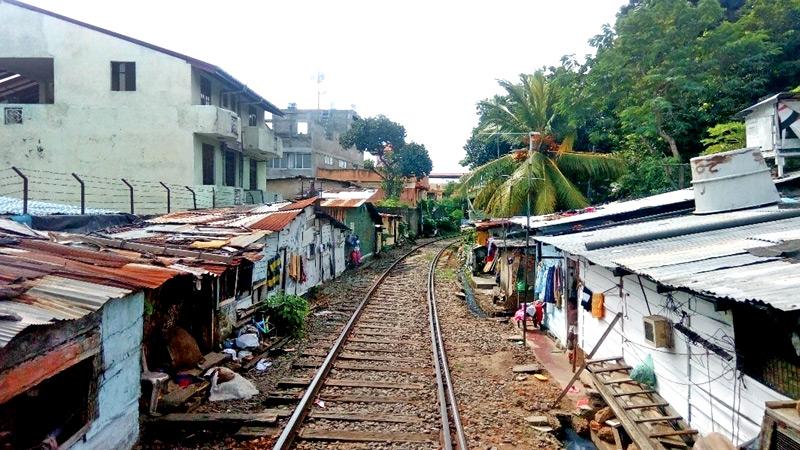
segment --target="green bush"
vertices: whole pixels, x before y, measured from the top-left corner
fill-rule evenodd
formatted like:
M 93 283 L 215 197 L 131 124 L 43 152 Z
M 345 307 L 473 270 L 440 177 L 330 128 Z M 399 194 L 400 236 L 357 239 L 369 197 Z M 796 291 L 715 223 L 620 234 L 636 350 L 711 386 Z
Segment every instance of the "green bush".
M 305 324 L 305 319 L 309 312 L 309 305 L 307 300 L 300 296 L 281 293 L 277 293 L 267 299 L 265 307 L 271 318 L 271 320 L 279 333 L 286 335 L 301 335 Z

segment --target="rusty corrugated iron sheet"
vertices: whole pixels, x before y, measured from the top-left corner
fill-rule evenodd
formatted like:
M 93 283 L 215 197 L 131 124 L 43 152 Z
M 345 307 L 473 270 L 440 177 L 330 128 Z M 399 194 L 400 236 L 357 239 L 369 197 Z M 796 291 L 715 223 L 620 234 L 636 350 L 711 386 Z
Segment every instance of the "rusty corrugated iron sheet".
M 280 208 L 280 211 L 287 211 L 292 210 L 303 209 L 314 204 L 318 200 L 317 196 L 306 199 L 300 200 Z
M 257 230 L 279 231 L 281 230 L 290 223 L 300 214 L 301 210 L 295 210 L 291 211 L 281 211 L 270 214 L 259 221 L 250 225 L 250 228 Z
M 324 207 L 339 208 L 353 208 L 358 207 L 364 204 L 367 200 L 366 198 L 360 199 L 342 199 L 335 198 L 331 199 L 323 199 L 320 206 Z

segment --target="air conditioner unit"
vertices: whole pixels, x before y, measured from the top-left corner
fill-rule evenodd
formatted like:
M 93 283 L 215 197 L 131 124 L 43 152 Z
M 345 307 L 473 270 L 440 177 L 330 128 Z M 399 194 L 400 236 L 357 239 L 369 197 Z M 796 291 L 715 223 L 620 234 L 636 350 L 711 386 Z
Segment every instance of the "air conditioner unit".
M 644 336 L 647 343 L 657 348 L 672 348 L 672 323 L 668 318 L 658 315 L 652 315 L 643 317 L 644 329 Z

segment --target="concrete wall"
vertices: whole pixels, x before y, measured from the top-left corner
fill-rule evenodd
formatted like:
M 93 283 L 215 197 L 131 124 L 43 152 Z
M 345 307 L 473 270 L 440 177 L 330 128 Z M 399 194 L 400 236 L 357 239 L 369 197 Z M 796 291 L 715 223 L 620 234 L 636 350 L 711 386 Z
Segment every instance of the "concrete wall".
M 657 390 L 691 425 L 703 434 L 716 431 L 730 438 L 736 443 L 747 441 L 759 432 L 765 401 L 787 399 L 781 395 L 736 370 L 736 359 L 727 361 L 690 342 L 679 332 L 673 331 L 673 348 L 655 348 L 645 343 L 642 317 L 653 314 L 663 315 L 678 323 L 682 317 L 673 310 L 676 305 L 689 313 L 687 326 L 734 355 L 732 315 L 730 311 L 715 311 L 713 304 L 699 297 L 677 291 L 668 296 L 657 293 L 655 284 L 643 278 L 641 287 L 637 276 L 631 275 L 622 278 L 622 296 L 618 287 L 620 280 L 607 268 L 580 261 L 580 275 L 592 292 L 605 292 L 605 319 L 596 319 L 579 307 L 579 332 L 578 345 L 587 352 L 593 347 L 617 312 L 623 312 L 623 318 L 599 349 L 596 358 L 624 355 L 626 363 L 635 367 L 649 355 L 653 357 L 658 383 Z
M 137 442 L 139 429 L 139 408 L 141 364 L 141 348 L 143 328 L 143 316 L 144 294 L 140 292 L 118 299 L 111 300 L 102 307 L 101 329 L 103 370 L 98 381 L 98 417 L 94 421 L 83 439 L 70 448 L 78 450 L 130 449 Z
M 272 123 L 275 133 L 282 138 L 284 145 L 284 152 L 312 153 L 312 169 L 285 169 L 269 168 L 268 173 L 268 178 L 280 178 L 300 175 L 307 176 L 319 176 L 317 169 L 340 169 L 339 161 L 343 161 L 347 164 L 347 168 L 363 167 L 364 153 L 353 148 L 345 149 L 339 143 L 339 137 L 350 128 L 355 116 L 355 112 L 347 110 L 309 110 L 287 109 L 284 117 L 272 117 Z M 308 134 L 298 134 L 298 122 L 307 123 Z M 326 157 L 333 158 L 332 163 L 326 162 Z
M 54 69 L 54 102 L 50 104 L 5 104 L 0 108 L 17 107 L 23 110 L 23 124 L 0 125 L 0 169 L 14 165 L 29 170 L 32 199 L 74 204 L 79 202 L 78 185 L 69 173 L 84 175 L 87 186 L 87 202 L 93 207 L 126 210 L 128 190 L 118 178 L 136 181 L 141 213 L 161 213 L 162 192 L 158 181 L 174 185 L 179 191 L 182 186 L 202 184 L 202 155 L 199 144 L 206 138 L 194 138 L 198 127 L 197 110 L 192 106 L 199 104 L 199 72 L 185 61 L 115 37 L 0 1 L 0 21 L 15 25 L 0 28 L 0 58 L 52 58 Z M 128 92 L 111 90 L 111 61 L 136 62 L 136 90 Z M 212 79 L 212 103 L 219 106 L 219 92 L 226 88 L 220 81 Z M 218 142 L 212 139 L 218 152 L 218 185 L 222 185 L 222 158 Z M 185 209 L 191 204 L 185 199 L 175 199 L 175 209 Z M 266 178 L 266 165 L 262 161 L 260 170 Z M 265 183 L 259 180 L 259 188 L 266 189 Z

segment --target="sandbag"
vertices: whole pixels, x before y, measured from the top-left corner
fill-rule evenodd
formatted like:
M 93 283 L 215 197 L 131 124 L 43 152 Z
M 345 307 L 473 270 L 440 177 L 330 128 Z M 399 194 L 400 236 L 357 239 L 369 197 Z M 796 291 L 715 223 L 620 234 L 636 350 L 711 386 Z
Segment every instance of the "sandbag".
M 225 368 L 211 368 L 205 375 L 211 375 L 211 386 L 209 394 L 209 401 L 222 401 L 231 400 L 248 399 L 259 393 L 258 389 L 248 380 L 236 373 Z M 228 381 L 220 381 L 223 379 L 228 379 Z

